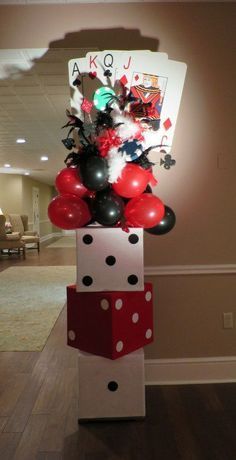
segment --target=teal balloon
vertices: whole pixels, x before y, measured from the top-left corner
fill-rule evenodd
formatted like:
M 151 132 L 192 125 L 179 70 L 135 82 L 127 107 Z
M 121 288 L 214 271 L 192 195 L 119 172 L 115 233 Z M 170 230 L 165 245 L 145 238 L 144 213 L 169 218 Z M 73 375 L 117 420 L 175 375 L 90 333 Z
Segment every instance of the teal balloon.
M 94 105 L 95 106 L 97 110 L 104 111 L 106 110 L 107 105 L 115 95 L 115 92 L 109 87 L 100 87 L 95 91 L 93 99 Z

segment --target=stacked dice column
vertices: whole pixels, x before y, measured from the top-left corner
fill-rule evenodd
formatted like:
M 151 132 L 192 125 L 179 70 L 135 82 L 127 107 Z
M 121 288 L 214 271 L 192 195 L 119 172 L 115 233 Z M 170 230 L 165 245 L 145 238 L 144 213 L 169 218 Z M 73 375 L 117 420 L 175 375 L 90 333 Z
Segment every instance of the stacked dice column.
M 79 349 L 79 420 L 130 418 L 145 417 L 144 355 L 142 347 L 152 342 L 153 338 L 153 320 L 152 289 L 151 283 L 144 283 L 143 266 L 143 230 L 139 228 L 132 228 L 128 234 L 119 228 L 88 227 L 77 230 L 77 284 L 67 287 L 67 309 L 68 345 Z

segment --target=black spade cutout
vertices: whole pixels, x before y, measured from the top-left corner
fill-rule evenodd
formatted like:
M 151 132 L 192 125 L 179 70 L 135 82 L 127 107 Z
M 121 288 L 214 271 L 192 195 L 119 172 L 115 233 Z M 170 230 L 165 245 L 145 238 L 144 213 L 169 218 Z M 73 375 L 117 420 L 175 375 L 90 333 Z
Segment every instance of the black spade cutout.
M 116 259 L 115 257 L 111 255 L 111 256 L 106 257 L 106 264 L 110 266 L 112 266 L 116 263 Z
M 138 277 L 136 275 L 132 274 L 133 275 L 128 276 L 128 283 L 132 285 L 134 285 L 138 283 Z
M 139 239 L 138 235 L 134 234 L 131 234 L 128 239 L 131 244 L 135 244 L 138 243 Z
M 117 391 L 118 387 L 118 383 L 114 381 L 110 381 L 107 386 L 109 390 L 113 392 L 116 391 Z
M 93 241 L 93 237 L 91 235 L 87 234 L 83 236 L 83 242 L 88 245 L 92 243 Z
M 86 286 L 90 286 L 93 282 L 93 281 L 92 277 L 88 276 L 84 276 L 82 280 L 83 284 Z

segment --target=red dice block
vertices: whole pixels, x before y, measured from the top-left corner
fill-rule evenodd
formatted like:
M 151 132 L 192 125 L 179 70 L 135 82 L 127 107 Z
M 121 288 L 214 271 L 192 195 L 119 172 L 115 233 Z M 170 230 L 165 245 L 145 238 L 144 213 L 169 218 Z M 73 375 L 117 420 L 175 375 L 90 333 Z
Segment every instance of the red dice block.
M 116 359 L 148 344 L 153 341 L 153 296 L 151 283 L 145 283 L 144 291 L 116 291 L 94 292 L 76 292 L 76 285 L 67 286 L 67 316 L 68 338 L 68 345 L 79 349 L 86 352 L 112 359 Z

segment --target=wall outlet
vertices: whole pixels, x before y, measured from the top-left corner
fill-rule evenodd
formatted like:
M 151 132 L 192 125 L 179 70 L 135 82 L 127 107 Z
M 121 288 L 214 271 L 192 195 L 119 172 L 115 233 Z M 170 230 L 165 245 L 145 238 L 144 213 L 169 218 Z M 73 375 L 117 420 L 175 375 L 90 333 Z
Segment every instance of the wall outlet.
M 224 312 L 223 315 L 223 328 L 226 329 L 232 329 L 234 326 L 234 321 L 233 312 Z

